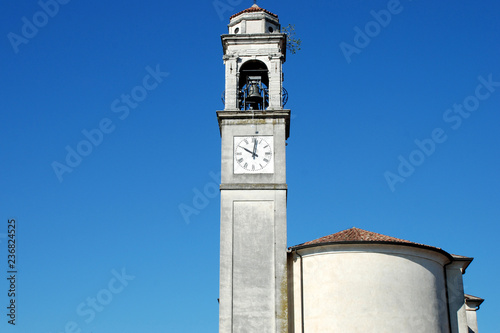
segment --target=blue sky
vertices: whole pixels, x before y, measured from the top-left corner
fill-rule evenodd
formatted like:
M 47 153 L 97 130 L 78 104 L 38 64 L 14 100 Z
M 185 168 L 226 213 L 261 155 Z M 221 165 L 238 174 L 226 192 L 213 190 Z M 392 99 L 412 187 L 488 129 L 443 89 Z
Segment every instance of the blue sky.
M 220 35 L 226 33 L 230 15 L 251 6 L 252 1 L 131 1 L 71 1 L 43 2 L 4 2 L 0 17 L 1 38 L 0 143 L 0 245 L 2 274 L 6 275 L 6 235 L 8 218 L 17 220 L 17 327 L 7 324 L 7 281 L 0 282 L 1 332 L 208 332 L 218 331 L 219 219 L 219 196 L 215 189 L 220 168 L 220 140 L 215 111 L 223 108 L 220 97 L 225 85 Z M 480 332 L 497 332 L 500 291 L 497 282 L 500 269 L 495 261 L 499 251 L 500 143 L 500 43 L 499 3 L 495 1 L 402 1 L 396 6 L 394 1 L 258 1 L 261 6 L 279 15 L 282 25 L 294 24 L 303 50 L 286 58 L 284 84 L 290 95 L 287 106 L 293 115 L 287 150 L 288 214 L 288 245 L 293 246 L 352 226 L 442 248 L 449 252 L 475 258 L 464 277 L 465 292 L 487 299 L 478 313 Z M 381 25 L 376 23 L 375 15 L 389 6 L 393 13 Z M 183 216 L 179 207 L 191 207 L 193 215 Z

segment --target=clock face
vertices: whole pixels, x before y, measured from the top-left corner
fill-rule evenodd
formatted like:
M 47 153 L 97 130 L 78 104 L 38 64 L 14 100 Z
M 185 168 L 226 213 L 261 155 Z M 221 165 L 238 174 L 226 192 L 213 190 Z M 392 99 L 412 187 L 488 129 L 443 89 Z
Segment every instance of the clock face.
M 249 136 L 247 137 L 234 137 L 234 174 L 253 173 L 274 173 L 273 136 Z

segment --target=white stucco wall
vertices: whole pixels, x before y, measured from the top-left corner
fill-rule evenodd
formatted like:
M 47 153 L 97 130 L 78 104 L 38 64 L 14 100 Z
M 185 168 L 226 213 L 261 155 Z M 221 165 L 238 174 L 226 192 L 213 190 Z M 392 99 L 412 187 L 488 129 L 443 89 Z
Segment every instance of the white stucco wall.
M 467 327 L 468 333 L 478 333 L 477 311 L 478 311 L 480 306 L 484 300 L 480 298 L 469 295 L 466 297 L 465 306 L 466 311 Z
M 466 313 L 467 320 L 469 333 L 478 333 L 477 315 L 476 310 L 467 310 Z
M 289 258 L 292 271 L 290 285 L 291 290 L 292 322 L 291 332 L 323 333 L 334 332 L 353 332 L 415 333 L 419 332 L 448 333 L 449 328 L 444 267 L 448 260 L 446 256 L 436 251 L 401 245 L 371 244 L 346 244 L 319 246 L 297 250 L 303 257 L 301 277 L 301 258 L 293 252 Z M 301 287 L 304 295 L 302 302 L 301 295 Z M 302 312 L 305 318 L 302 324 Z
M 459 261 L 456 261 L 446 266 L 447 286 L 447 294 L 449 306 L 449 313 L 451 325 L 451 333 L 469 333 L 467 322 L 466 308 L 465 304 L 463 282 L 462 274 L 463 276 L 463 262 Z
M 286 155 L 285 142 L 290 110 L 281 110 L 251 113 L 245 112 L 218 111 L 218 115 L 222 138 L 221 143 L 221 210 L 220 267 L 220 316 L 219 333 L 249 332 L 270 333 L 287 333 L 287 282 L 286 199 L 287 195 L 286 174 Z M 235 136 L 249 136 L 256 135 L 256 130 L 260 136 L 273 136 L 274 174 L 234 174 Z

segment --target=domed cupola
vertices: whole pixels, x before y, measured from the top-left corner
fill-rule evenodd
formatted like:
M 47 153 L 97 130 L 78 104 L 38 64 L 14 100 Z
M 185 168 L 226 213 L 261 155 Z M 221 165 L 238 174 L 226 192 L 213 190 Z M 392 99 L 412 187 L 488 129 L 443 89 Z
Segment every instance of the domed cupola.
M 231 16 L 229 26 L 229 34 L 250 34 L 273 33 L 280 33 L 280 26 L 278 16 L 265 9 L 261 8 L 255 3 L 253 6 L 238 13 Z

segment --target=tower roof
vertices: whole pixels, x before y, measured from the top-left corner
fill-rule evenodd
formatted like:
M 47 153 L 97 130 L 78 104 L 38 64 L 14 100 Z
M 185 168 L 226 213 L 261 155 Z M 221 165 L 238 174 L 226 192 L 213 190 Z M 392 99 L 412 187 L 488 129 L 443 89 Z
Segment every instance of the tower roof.
M 381 234 L 353 227 L 353 228 L 348 229 L 329 235 L 310 241 L 291 247 L 296 248 L 307 247 L 317 245 L 336 243 L 359 243 L 363 242 L 370 243 L 396 243 L 401 244 L 416 245 L 420 247 L 424 247 L 444 252 L 442 249 L 435 247 L 417 243 Z
M 230 19 L 231 20 L 236 17 L 240 15 L 245 13 L 264 12 L 268 14 L 274 16 L 272 17 L 278 18 L 278 15 L 274 14 L 267 10 L 260 7 L 256 4 L 255 4 L 250 7 L 231 16 Z

